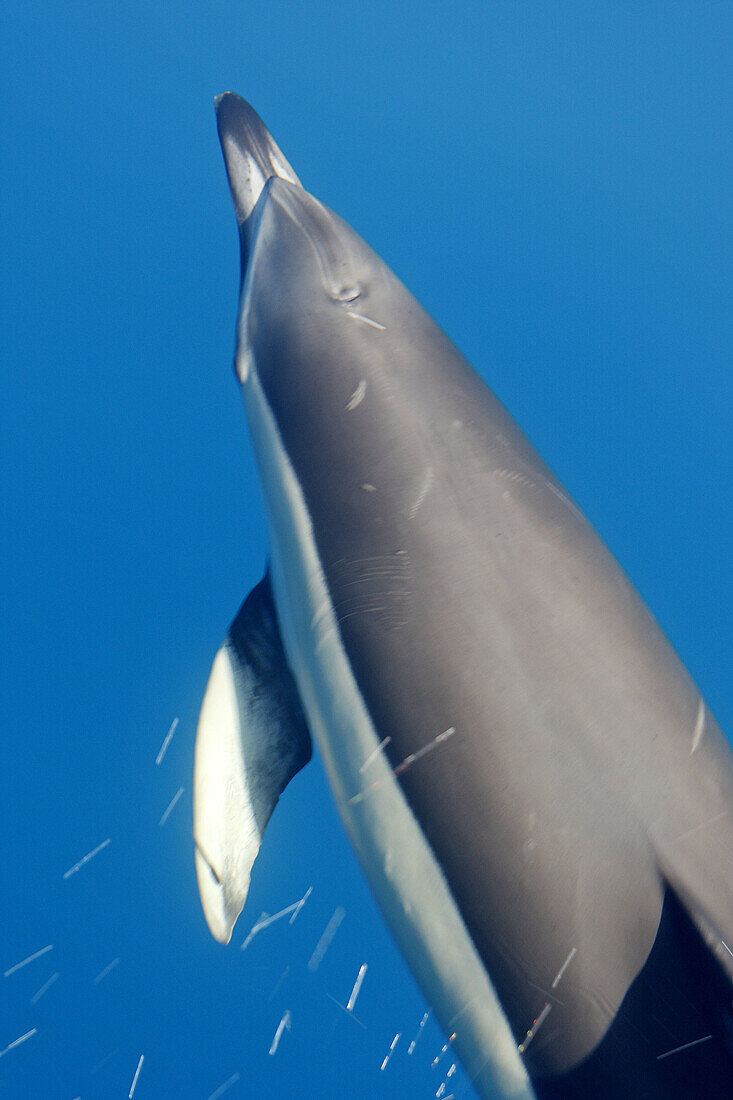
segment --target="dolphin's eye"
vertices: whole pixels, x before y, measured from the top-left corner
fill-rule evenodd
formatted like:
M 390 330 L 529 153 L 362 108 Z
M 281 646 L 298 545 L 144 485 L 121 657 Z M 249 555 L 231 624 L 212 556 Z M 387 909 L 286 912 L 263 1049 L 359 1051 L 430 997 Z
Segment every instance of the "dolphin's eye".
M 362 294 L 362 288 L 357 284 L 346 284 L 336 289 L 332 290 L 331 295 L 334 301 L 345 302 L 351 302 L 356 300 Z

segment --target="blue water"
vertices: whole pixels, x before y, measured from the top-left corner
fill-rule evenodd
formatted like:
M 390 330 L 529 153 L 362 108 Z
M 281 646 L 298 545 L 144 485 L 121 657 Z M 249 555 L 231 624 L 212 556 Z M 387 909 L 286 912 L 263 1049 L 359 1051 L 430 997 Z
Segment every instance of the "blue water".
M 432 1019 L 408 1056 L 426 1007 L 387 934 L 342 834 L 317 760 L 295 779 L 269 825 L 246 910 L 228 950 L 212 942 L 200 911 L 193 867 L 190 800 L 194 727 L 211 660 L 241 600 L 262 574 L 266 551 L 259 494 L 231 364 L 238 275 L 237 241 L 213 117 L 213 95 L 233 87 L 260 111 L 306 187 L 339 212 L 379 251 L 489 381 L 620 559 L 682 656 L 724 728 L 733 730 L 731 682 L 731 410 L 731 7 L 688 3 L 408 3 L 99 4 L 8 0 L 4 7 L 0 68 L 0 200 L 3 357 L 0 437 L 3 634 L 0 973 L 51 944 L 53 948 L 0 981 L 0 1096 L 68 1100 L 127 1096 L 142 1054 L 134 1097 L 234 1098 L 434 1097 L 450 1065 L 450 1052 L 432 1068 L 444 1040 Z M 253 922 L 298 900 L 313 889 L 293 925 L 285 917 L 239 948 Z M 305 966 L 336 907 L 347 913 L 316 973 Z M 367 968 L 352 1020 L 341 1010 L 363 962 Z M 273 1056 L 267 1053 L 286 1009 L 292 1017 Z M 160 766 L 154 760 L 175 717 L 180 721 Z M 459 1069 L 444 1094 L 470 1095 Z M 110 843 L 66 879 L 63 875 L 106 839 Z M 161 827 L 158 822 L 181 786 L 184 792 Z M 396 1033 L 402 1035 L 384 1072 L 382 1062 Z

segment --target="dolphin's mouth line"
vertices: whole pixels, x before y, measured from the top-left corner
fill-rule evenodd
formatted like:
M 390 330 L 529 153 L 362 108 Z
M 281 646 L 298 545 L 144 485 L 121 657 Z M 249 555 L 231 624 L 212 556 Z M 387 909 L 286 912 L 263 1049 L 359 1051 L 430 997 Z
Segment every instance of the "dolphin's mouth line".
M 267 180 L 263 193 L 277 185 L 277 200 L 283 211 L 305 237 L 315 256 L 324 290 L 333 301 L 346 304 L 354 303 L 362 296 L 363 288 L 356 277 L 352 263 L 347 254 L 347 242 L 339 238 L 333 217 L 320 201 L 304 191 L 302 187 L 274 175 Z M 317 224 L 318 215 L 329 225 L 330 232 L 324 232 L 322 227 Z

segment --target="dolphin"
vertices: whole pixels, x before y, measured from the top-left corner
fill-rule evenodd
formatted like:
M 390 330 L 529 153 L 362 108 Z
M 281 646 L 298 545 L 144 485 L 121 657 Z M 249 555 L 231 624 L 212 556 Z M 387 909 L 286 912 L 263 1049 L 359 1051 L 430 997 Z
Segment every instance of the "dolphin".
M 730 1097 L 733 1081 L 733 759 L 728 743 L 679 660 L 617 562 L 495 396 L 392 272 L 350 227 L 306 191 L 254 110 L 229 92 L 216 100 L 218 128 L 239 228 L 242 277 L 235 364 L 263 489 L 270 551 L 266 576 L 246 598 L 214 660 L 197 728 L 194 785 L 195 862 L 204 914 L 215 939 L 227 943 L 242 908 L 264 829 L 283 789 L 317 747 L 345 828 L 395 940 L 481 1097 L 596 1098 Z

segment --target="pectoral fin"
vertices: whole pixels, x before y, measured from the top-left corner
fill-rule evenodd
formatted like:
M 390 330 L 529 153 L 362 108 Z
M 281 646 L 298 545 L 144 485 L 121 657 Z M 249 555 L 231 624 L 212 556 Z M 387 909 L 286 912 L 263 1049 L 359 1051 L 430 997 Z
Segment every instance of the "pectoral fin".
M 200 714 L 196 739 L 194 777 L 194 817 L 195 859 L 200 896 L 208 926 L 217 941 L 227 944 L 248 893 L 251 869 L 259 849 L 264 829 L 285 786 L 311 757 L 311 741 L 295 683 L 288 666 L 279 631 L 267 574 L 245 600 L 214 660 Z

